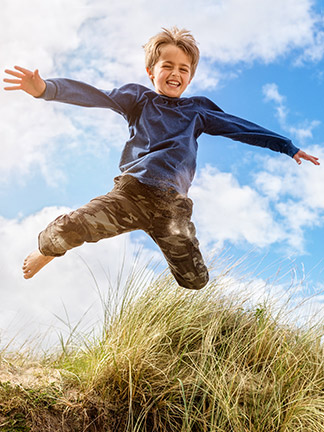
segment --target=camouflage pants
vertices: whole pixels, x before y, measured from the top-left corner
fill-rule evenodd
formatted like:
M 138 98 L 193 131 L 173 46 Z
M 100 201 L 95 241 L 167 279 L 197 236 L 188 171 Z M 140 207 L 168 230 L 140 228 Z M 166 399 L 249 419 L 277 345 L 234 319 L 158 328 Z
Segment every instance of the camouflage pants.
M 46 229 L 39 234 L 39 249 L 42 254 L 48 256 L 62 256 L 65 252 L 86 242 L 94 242 L 138 229 L 144 230 L 157 243 L 165 257 L 173 275 L 180 286 L 193 289 L 201 289 L 208 281 L 208 272 L 200 252 L 194 225 L 191 221 L 192 207 L 192 201 L 172 190 L 167 192 L 145 185 L 131 176 L 117 176 L 113 190 L 105 195 L 96 198 L 80 208 L 68 214 L 60 216 L 48 225 Z

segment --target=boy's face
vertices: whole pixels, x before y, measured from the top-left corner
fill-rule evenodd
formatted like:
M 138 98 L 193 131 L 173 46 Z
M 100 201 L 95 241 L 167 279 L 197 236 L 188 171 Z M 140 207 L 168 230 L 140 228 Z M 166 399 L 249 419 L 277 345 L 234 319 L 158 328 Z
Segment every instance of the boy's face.
M 183 50 L 178 47 L 171 44 L 167 44 L 161 48 L 161 55 L 151 71 L 148 67 L 147 72 L 151 80 L 153 81 L 156 92 L 163 95 L 171 97 L 180 97 L 190 83 L 191 81 L 191 59 Z

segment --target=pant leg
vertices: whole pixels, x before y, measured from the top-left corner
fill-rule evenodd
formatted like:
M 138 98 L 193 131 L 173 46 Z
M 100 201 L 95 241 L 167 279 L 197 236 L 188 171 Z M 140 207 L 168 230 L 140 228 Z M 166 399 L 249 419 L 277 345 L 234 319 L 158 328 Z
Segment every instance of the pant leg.
M 161 211 L 156 213 L 152 227 L 148 233 L 160 248 L 166 259 L 172 274 L 180 286 L 191 289 L 201 289 L 206 285 L 209 279 L 209 275 L 199 248 L 199 243 L 196 237 L 196 232 L 195 227 L 191 220 L 192 208 L 192 200 L 179 196 L 170 205 L 170 207 Z
M 48 256 L 62 256 L 68 250 L 81 245 L 85 242 L 94 242 L 123 233 L 139 229 L 146 231 L 159 246 L 166 259 L 172 273 L 180 286 L 187 288 L 200 289 L 208 283 L 208 272 L 199 249 L 199 243 L 195 236 L 195 226 L 190 220 L 192 212 L 192 201 L 179 195 L 162 193 L 157 189 L 142 184 L 130 176 L 124 176 L 117 180 L 112 192 L 94 199 L 84 206 L 68 214 L 60 216 L 48 225 L 46 229 L 39 234 L 39 249 L 42 254 Z
M 133 181 L 131 178 L 124 178 L 120 183 L 118 182 L 110 193 L 96 198 L 92 200 L 87 204 L 69 214 L 61 215 L 48 225 L 46 229 L 39 234 L 39 249 L 42 254 L 48 256 L 60 256 L 64 255 L 66 251 L 81 245 L 85 242 L 96 242 L 102 239 L 112 237 L 122 233 L 129 232 L 138 229 L 146 230 L 151 219 L 149 213 L 145 210 L 150 207 L 138 186 L 138 182 Z

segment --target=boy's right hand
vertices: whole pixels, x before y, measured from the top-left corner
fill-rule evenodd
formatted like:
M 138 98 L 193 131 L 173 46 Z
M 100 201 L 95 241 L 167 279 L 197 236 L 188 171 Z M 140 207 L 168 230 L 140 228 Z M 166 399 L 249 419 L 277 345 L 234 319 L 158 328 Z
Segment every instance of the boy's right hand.
M 4 88 L 6 90 L 22 90 L 31 95 L 35 97 L 39 97 L 46 89 L 46 85 L 45 81 L 41 78 L 37 69 L 33 72 L 24 68 L 18 66 L 14 66 L 15 70 L 5 70 L 5 73 L 15 77 L 15 79 L 9 78 L 5 78 L 3 81 L 7 83 L 15 84 Z

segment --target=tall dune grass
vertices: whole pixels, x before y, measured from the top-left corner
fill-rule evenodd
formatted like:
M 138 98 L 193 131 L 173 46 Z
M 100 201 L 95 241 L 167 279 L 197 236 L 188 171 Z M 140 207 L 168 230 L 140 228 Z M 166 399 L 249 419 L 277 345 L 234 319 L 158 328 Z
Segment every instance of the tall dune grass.
M 193 292 L 177 287 L 170 275 L 164 275 L 153 281 L 144 292 L 140 290 L 140 277 L 132 277 L 118 307 L 111 311 L 107 309 L 102 334 L 71 338 L 59 353 L 48 355 L 40 362 L 31 366 L 31 359 L 23 360 L 2 354 L 2 371 L 14 368 L 18 371 L 37 370 L 38 377 L 33 384 L 15 382 L 13 373 L 7 382 L 0 376 L 0 431 L 37 431 L 174 432 L 311 432 L 324 431 L 324 360 L 322 340 L 323 327 L 318 324 L 311 329 L 284 325 L 280 318 L 281 312 L 287 314 L 286 310 L 273 312 L 270 304 L 250 306 L 243 294 L 227 296 L 227 290 L 235 291 L 226 271 L 202 290 Z

